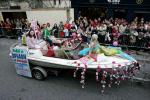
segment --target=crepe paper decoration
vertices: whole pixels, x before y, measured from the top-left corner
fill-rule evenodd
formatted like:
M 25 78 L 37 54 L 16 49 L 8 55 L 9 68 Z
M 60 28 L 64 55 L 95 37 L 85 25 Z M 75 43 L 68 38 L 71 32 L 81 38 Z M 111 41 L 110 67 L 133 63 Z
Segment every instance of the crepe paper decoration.
M 110 78 L 109 82 L 108 87 L 111 87 L 113 79 L 113 75 L 111 73 L 109 77 L 110 77 Z
M 85 64 L 84 68 L 82 68 L 81 77 L 81 81 L 80 82 L 82 86 L 83 89 L 85 86 L 85 73 L 87 69 L 87 65 Z
M 68 49 L 68 50 L 72 50 L 70 49 L 75 48 L 75 45 L 73 41 L 70 41 L 68 40 L 64 42 L 64 47 Z
M 76 48 L 79 44 L 79 41 L 81 44 L 82 41 L 83 40 L 78 37 L 73 37 L 75 38 L 67 38 L 67 40 L 65 40 L 62 46 L 64 48 L 66 49 L 64 50 L 72 50 Z M 78 43 L 77 44 L 77 42 L 78 42 Z
M 110 87 L 111 87 L 113 83 L 113 81 L 116 85 L 120 85 L 121 81 L 122 81 L 129 78 L 134 76 L 135 75 L 135 71 L 138 70 L 140 70 L 140 68 L 139 64 L 134 61 L 133 60 L 132 64 L 130 63 L 129 65 L 127 62 L 123 63 L 118 63 L 114 61 L 112 61 L 111 66 L 112 64 L 112 68 L 110 69 L 109 69 L 107 64 L 103 66 L 106 67 L 102 69 L 101 67 L 102 65 L 98 62 L 99 64 L 98 65 L 95 73 L 96 77 L 96 79 L 97 83 L 100 79 L 101 89 L 102 87 L 101 92 L 102 93 L 104 93 L 107 83 L 109 88 Z M 76 67 L 77 65 L 75 72 L 73 73 L 76 73 L 79 68 L 79 67 L 81 68 L 82 68 L 81 74 L 81 78 L 80 82 L 83 89 L 85 86 L 85 73 L 87 69 L 88 66 L 87 66 L 92 58 L 88 58 L 86 55 L 84 58 L 83 56 L 80 60 L 80 63 L 74 62 L 75 65 L 76 63 Z M 81 67 L 80 66 L 80 64 L 84 64 L 84 67 Z M 106 81 L 106 78 L 110 80 L 108 81 Z M 101 73 L 101 78 L 99 78 L 99 77 Z
M 97 62 L 97 54 L 90 54 L 90 57 L 94 59 L 94 62 Z
M 113 61 L 112 64 L 115 64 L 117 62 Z
M 90 59 L 87 57 L 83 57 L 79 59 L 82 63 L 86 65 L 89 61 Z
M 121 67 L 121 64 L 118 64 L 118 67 Z
M 101 67 L 102 66 L 98 65 L 96 73 L 96 80 L 98 83 L 99 79 L 99 75 L 101 68 Z
M 100 73 L 96 72 L 96 79 L 97 83 L 99 80 L 99 74 Z
M 106 72 L 104 71 L 103 70 L 102 75 L 101 81 L 102 87 L 101 93 L 104 93 L 105 88 L 106 86 L 105 87 L 106 81 L 105 80 L 106 76 Z
M 76 77 L 76 74 L 79 69 L 80 65 L 81 64 L 76 62 L 76 61 L 72 64 L 76 64 L 76 68 L 74 72 L 73 77 Z

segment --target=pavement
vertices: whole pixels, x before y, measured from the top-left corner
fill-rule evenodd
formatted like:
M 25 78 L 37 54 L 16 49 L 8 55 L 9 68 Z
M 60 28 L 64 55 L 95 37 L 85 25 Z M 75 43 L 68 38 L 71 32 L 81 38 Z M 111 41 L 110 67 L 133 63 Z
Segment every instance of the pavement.
M 134 53 L 130 55 L 133 56 L 135 59 L 136 57 L 136 59 L 139 63 L 141 67 L 141 69 L 139 73 L 137 73 L 136 77 L 143 78 L 144 79 L 148 79 L 149 81 L 150 77 L 150 65 L 149 67 L 150 63 L 150 53 L 146 51 L 137 51 Z
M 60 75 L 56 77 L 57 76 L 49 76 L 46 80 L 42 81 L 38 81 L 34 79 L 20 76 L 16 74 L 16 71 L 13 63 L 9 57 L 9 49 L 12 44 L 16 42 L 16 40 L 12 39 L 10 39 L 0 38 L 0 100 L 149 100 L 150 98 L 150 83 L 137 84 L 136 82 L 126 81 L 122 82 L 120 86 L 113 85 L 113 87 L 111 88 L 106 88 L 105 92 L 106 93 L 102 94 L 101 93 L 100 85 L 95 82 L 95 75 L 88 75 L 86 78 L 86 82 L 85 89 L 82 89 L 80 83 L 79 84 L 80 79 L 73 78 L 72 73 L 67 72 Z M 137 55 L 137 59 L 141 59 L 140 63 L 142 67 L 141 68 L 141 72 L 139 73 L 145 73 L 150 74 L 150 71 L 149 62 L 144 62 L 142 56 L 143 55 L 139 55 L 135 54 L 136 57 Z M 150 54 L 146 56 L 150 57 Z M 145 58 L 148 59 L 150 58 Z

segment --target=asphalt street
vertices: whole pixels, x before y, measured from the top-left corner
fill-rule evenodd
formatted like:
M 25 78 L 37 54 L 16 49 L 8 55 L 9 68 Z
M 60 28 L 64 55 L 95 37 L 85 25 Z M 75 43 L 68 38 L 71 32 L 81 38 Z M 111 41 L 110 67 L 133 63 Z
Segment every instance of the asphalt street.
M 86 84 L 85 89 L 82 89 L 78 79 L 76 79 L 72 77 L 73 73 L 66 72 L 66 74 L 60 75 L 56 77 L 57 76 L 49 76 L 46 80 L 42 81 L 38 81 L 34 79 L 30 78 L 23 77 L 16 74 L 15 67 L 13 63 L 9 57 L 9 49 L 12 44 L 16 42 L 16 40 L 12 39 L 10 39 L 0 38 L 0 100 L 150 100 L 150 83 L 137 84 L 137 83 L 129 81 L 122 82 L 120 86 L 115 86 L 115 85 L 111 88 L 106 88 L 105 93 L 101 94 L 100 86 L 95 82 L 95 75 L 87 77 L 86 78 Z M 143 70 L 142 68 L 142 72 L 143 74 L 146 70 L 148 74 L 149 72 L 150 74 L 150 67 L 148 62 L 145 62 L 141 61 L 141 65 L 146 66 Z

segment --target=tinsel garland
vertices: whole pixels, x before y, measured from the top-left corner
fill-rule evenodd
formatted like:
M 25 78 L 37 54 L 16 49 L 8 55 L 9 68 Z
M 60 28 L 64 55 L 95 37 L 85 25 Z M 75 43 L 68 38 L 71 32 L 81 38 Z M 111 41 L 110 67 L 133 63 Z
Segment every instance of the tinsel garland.
M 80 67 L 80 63 L 75 62 L 72 64 L 76 64 L 77 66 L 74 72 L 74 75 L 72 76 L 76 77 L 77 75 L 76 76 L 78 69 L 79 71 L 79 66 L 81 70 L 82 68 L 81 75 L 81 79 L 80 83 L 81 83 L 83 89 L 85 86 L 85 74 L 87 69 L 87 65 L 85 63 L 83 68 Z
M 81 77 L 81 81 L 80 82 L 82 86 L 83 89 L 85 86 L 85 73 L 87 69 L 87 65 L 85 64 L 84 68 L 82 68 Z

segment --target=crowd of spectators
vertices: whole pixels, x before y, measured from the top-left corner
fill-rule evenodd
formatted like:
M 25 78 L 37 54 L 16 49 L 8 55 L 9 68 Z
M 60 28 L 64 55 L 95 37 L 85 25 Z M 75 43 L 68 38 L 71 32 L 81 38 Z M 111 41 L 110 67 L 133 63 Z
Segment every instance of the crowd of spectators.
M 0 35 L 3 36 L 15 36 L 16 37 L 22 34 L 22 32 L 23 32 L 29 29 L 30 28 L 30 24 L 28 20 L 26 19 L 21 18 L 23 19 L 17 19 L 11 20 L 8 18 L 4 21 L 0 21 Z
M 65 38 L 69 37 L 74 33 L 80 34 L 82 37 L 83 41 L 89 43 L 90 39 L 93 34 L 97 34 L 98 36 L 98 41 L 101 43 L 108 44 L 112 44 L 115 42 L 120 45 L 134 46 L 141 47 L 150 48 L 150 22 L 144 20 L 144 18 L 140 18 L 140 20 L 137 16 L 132 22 L 128 22 L 128 21 L 122 18 L 122 19 L 117 18 L 103 19 L 100 18 L 96 19 L 88 19 L 85 17 L 80 16 L 77 20 L 74 21 L 71 19 L 65 22 L 66 23 L 60 22 L 59 24 L 55 24 L 51 27 L 50 23 L 42 24 L 44 25 L 38 23 L 36 24 L 40 27 L 39 28 L 38 30 L 42 33 L 43 28 L 46 26 L 46 28 L 50 31 L 51 35 L 53 35 L 57 38 Z M 1 21 L 0 24 L 0 34 L 10 35 L 14 35 L 14 34 L 18 36 L 20 33 L 30 29 L 31 24 L 28 20 L 22 19 L 21 20 L 17 19 L 12 21 L 13 20 L 6 19 L 6 21 L 5 22 Z M 17 30 L 22 30 L 20 31 Z
M 124 19 L 114 18 L 100 20 L 102 19 L 100 18 L 92 20 L 89 19 L 89 20 L 85 17 L 80 17 L 77 21 L 76 19 L 76 24 L 78 28 L 77 31 L 77 33 L 82 33 L 85 37 L 86 35 L 85 41 L 86 41 L 90 40 L 91 36 L 91 34 L 97 34 L 99 38 L 98 39 L 100 43 L 108 43 L 113 44 L 115 41 L 119 43 L 117 44 L 124 45 L 132 46 L 143 47 L 150 47 L 150 22 L 144 21 L 144 18 L 139 19 L 137 16 L 132 22 L 128 22 L 128 21 Z

